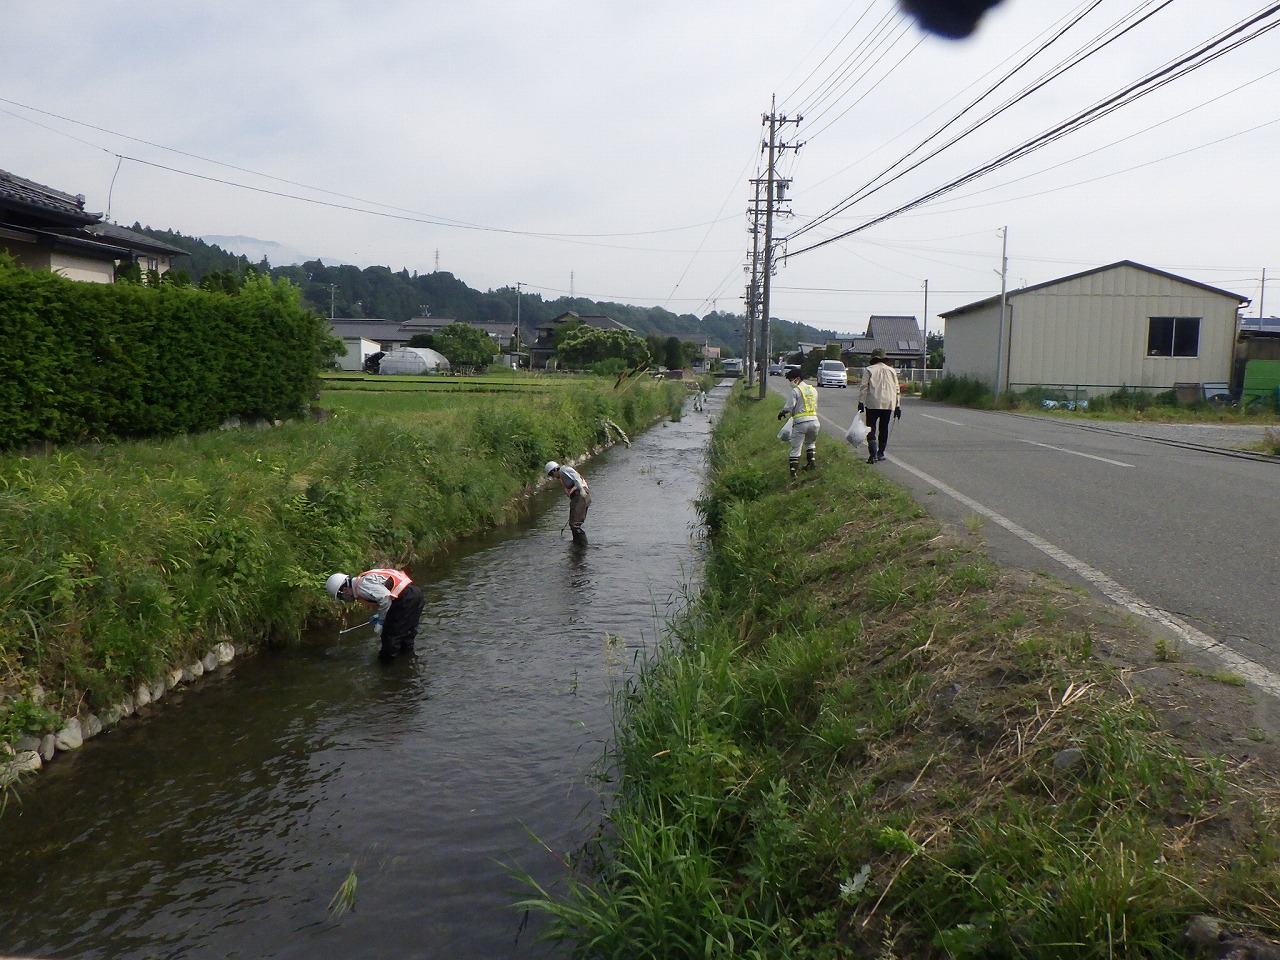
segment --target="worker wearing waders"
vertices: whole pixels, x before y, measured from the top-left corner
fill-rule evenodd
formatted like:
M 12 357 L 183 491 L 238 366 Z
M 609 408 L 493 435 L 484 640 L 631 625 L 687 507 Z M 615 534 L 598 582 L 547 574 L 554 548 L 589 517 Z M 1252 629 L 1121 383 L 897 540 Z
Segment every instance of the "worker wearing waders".
M 785 374 L 793 388 L 783 408 L 778 415 L 779 420 L 792 417 L 792 429 L 789 454 L 789 471 L 792 478 L 796 478 L 802 447 L 806 457 L 805 470 L 816 468 L 816 440 L 819 430 L 819 422 L 817 412 L 817 391 L 813 386 L 804 382 L 804 376 L 799 368 L 793 368 Z
M 573 467 L 559 464 L 555 461 L 549 461 L 544 468 L 547 475 L 559 480 L 566 495 L 569 499 L 569 527 L 575 542 L 585 542 L 585 534 L 582 528 L 591 500 L 590 490 L 586 482 Z
M 404 571 L 390 568 L 376 568 L 352 577 L 342 573 L 334 573 L 327 580 L 326 589 L 335 599 L 344 602 L 359 601 L 376 609 L 369 621 L 381 642 L 379 660 L 390 661 L 398 654 L 413 656 L 415 651 L 415 641 L 424 605 L 424 599 L 421 591 Z

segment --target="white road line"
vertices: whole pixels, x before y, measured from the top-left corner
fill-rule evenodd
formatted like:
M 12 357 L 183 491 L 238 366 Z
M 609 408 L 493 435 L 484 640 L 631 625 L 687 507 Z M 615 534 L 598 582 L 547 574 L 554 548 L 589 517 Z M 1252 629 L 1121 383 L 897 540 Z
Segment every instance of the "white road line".
M 1024 443 L 1086 458 L 1126 468 L 1134 468 L 1135 465 L 1128 463 L 1056 446 L 1023 439 L 1017 441 Z
M 929 414 L 920 414 L 921 417 L 946 423 L 951 425 L 969 428 L 970 425 Z
M 1131 612 L 1160 624 L 1174 633 L 1179 639 L 1217 659 L 1223 666 L 1272 695 L 1280 697 L 1280 676 L 1185 622 L 1175 615 L 1144 600 L 1103 573 L 1056 546 L 927 474 L 893 457 L 894 463 L 958 502 L 1002 527 L 1025 542 L 1066 566 L 1092 584 L 1113 601 Z

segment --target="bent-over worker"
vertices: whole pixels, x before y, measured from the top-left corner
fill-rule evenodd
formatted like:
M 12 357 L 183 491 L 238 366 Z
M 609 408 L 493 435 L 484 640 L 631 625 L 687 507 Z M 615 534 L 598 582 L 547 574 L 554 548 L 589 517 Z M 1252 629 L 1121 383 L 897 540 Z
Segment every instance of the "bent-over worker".
M 388 568 L 375 568 L 353 577 L 341 572 L 332 574 L 326 582 L 326 589 L 334 599 L 344 602 L 358 601 L 368 606 L 376 608 L 369 621 L 381 642 L 379 660 L 389 661 L 399 654 L 414 656 L 416 637 L 424 605 L 424 599 L 421 591 L 403 570 Z
M 591 495 L 587 483 L 573 467 L 560 464 L 553 460 L 546 464 L 544 470 L 548 476 L 558 479 L 569 501 L 569 527 L 575 542 L 581 542 L 585 540 L 583 524 L 591 502 Z

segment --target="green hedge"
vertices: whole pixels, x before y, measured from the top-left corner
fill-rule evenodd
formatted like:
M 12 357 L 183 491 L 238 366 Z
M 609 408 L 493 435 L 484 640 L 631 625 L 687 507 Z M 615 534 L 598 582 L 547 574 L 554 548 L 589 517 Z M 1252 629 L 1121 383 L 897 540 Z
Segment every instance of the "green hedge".
M 215 428 L 230 418 L 285 419 L 299 415 L 317 388 L 316 354 L 324 333 L 319 319 L 302 308 L 299 290 L 287 282 L 252 277 L 236 296 L 168 285 L 153 288 L 129 284 L 99 284 L 71 281 L 55 274 L 29 272 L 0 257 L 0 417 L 0 451 L 21 449 L 37 443 L 60 443 L 172 435 Z

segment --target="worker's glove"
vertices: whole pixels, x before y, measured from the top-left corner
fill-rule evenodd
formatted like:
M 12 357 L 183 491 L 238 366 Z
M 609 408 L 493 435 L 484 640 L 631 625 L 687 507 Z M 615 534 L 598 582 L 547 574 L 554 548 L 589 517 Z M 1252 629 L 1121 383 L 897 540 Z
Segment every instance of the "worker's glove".
M 865 406 L 862 402 L 857 405 L 857 412 L 865 412 Z
M 374 613 L 369 619 L 368 623 L 376 629 L 378 628 L 382 621 L 380 616 Z
M 777 414 L 777 419 L 781 421 L 787 418 L 787 413 L 784 409 Z
M 901 419 L 901 407 L 895 407 L 893 416 L 896 421 Z

